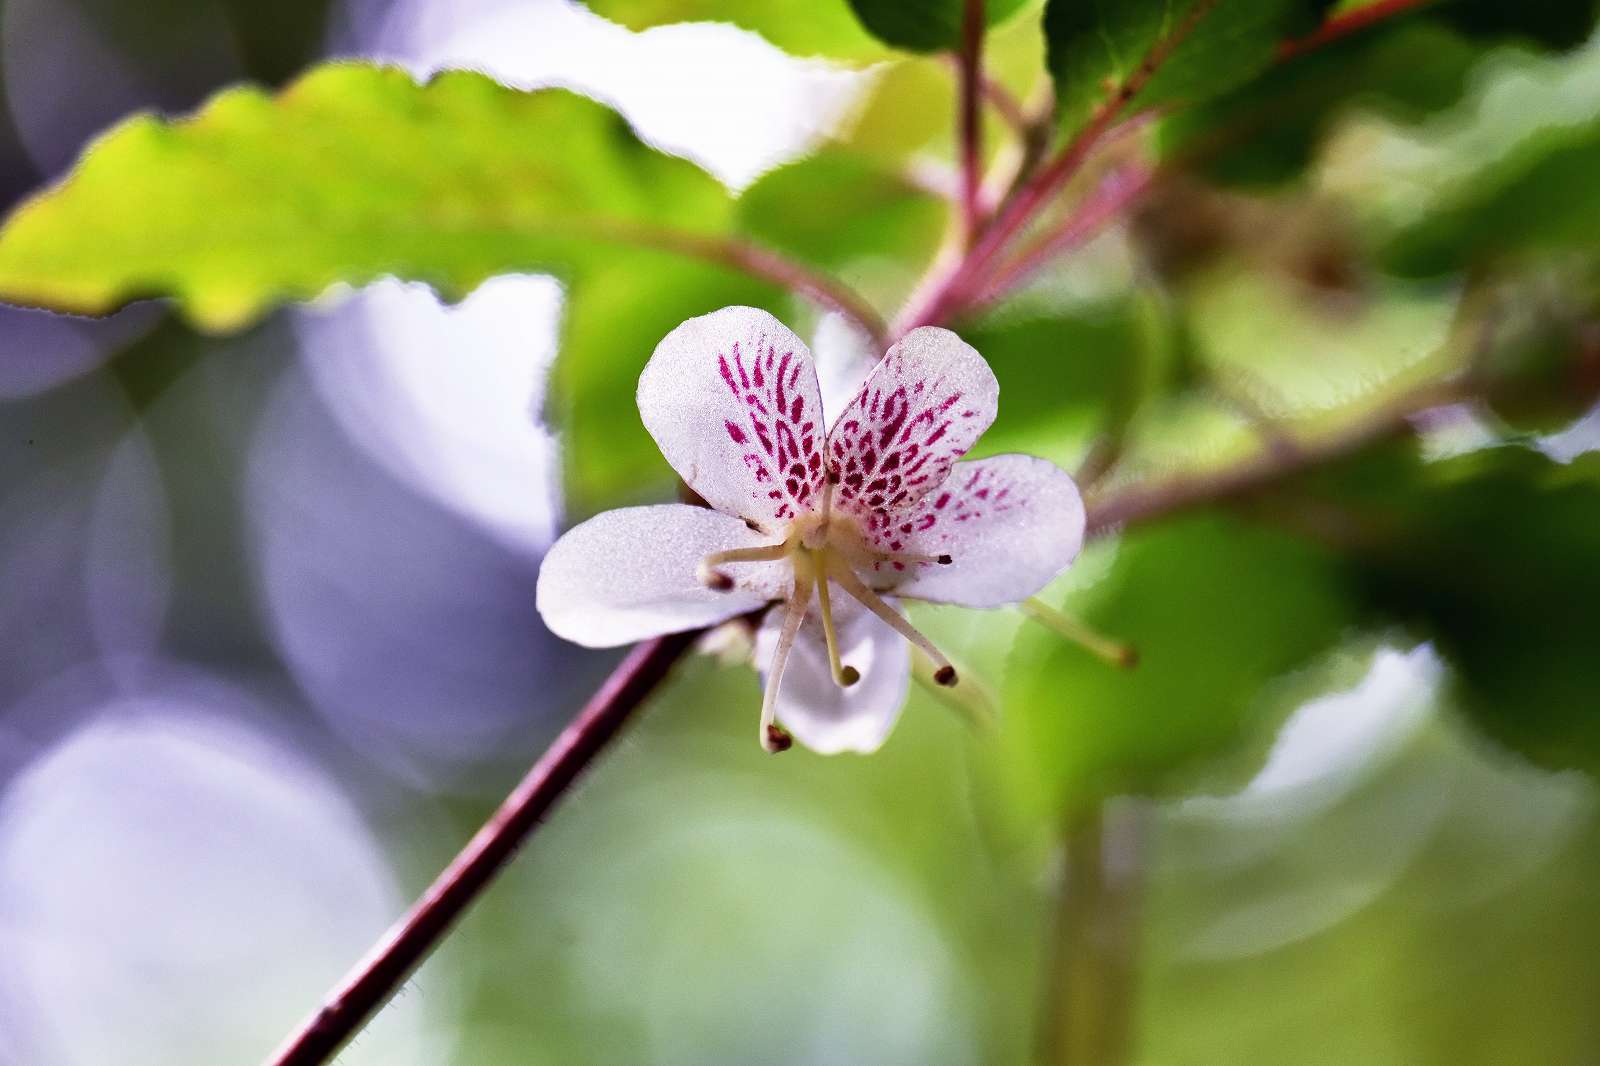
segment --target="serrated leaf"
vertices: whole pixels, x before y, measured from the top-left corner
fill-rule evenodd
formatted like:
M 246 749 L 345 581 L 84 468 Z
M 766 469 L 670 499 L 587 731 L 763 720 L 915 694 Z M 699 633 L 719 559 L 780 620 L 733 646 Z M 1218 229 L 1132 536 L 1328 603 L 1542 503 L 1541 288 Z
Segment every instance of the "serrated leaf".
M 1247 82 L 1271 64 L 1279 42 L 1312 25 L 1321 5 L 1313 0 L 1061 0 L 1049 0 L 1045 14 L 1047 62 L 1055 81 L 1061 122 L 1066 128 L 1077 128 L 1112 89 L 1128 80 L 1162 42 L 1175 41 L 1147 84 L 1129 104 L 1134 110 L 1169 103 L 1193 104 L 1219 95 Z
M 729 22 L 759 34 L 778 47 L 795 55 L 815 55 L 855 62 L 871 62 L 886 58 L 888 47 L 923 53 L 954 47 L 958 41 L 963 0 L 587 0 L 590 9 L 633 30 L 681 22 Z M 996 0 L 986 5 L 986 19 L 992 25 L 1005 19 L 1032 0 Z
M 563 90 L 516 91 L 474 72 L 450 72 L 422 86 L 401 70 L 356 63 L 335 63 L 316 69 L 274 98 L 252 87 L 227 90 L 190 118 L 170 122 L 146 115 L 128 120 L 95 143 L 65 181 L 19 208 L 0 231 L 0 298 L 73 312 L 102 313 L 140 296 L 171 295 L 193 322 L 210 329 L 238 328 L 280 301 L 313 298 L 338 281 L 358 285 L 389 274 L 430 283 L 447 297 L 459 297 L 493 273 L 552 272 L 565 276 L 663 227 L 707 237 L 730 227 L 734 205 L 724 189 L 700 168 L 644 146 L 618 115 L 599 104 Z

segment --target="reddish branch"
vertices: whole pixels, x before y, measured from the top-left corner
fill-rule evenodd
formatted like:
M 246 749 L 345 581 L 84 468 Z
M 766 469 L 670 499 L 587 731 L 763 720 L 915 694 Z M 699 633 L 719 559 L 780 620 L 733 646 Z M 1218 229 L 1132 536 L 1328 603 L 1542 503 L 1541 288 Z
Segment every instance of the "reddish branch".
M 960 172 L 960 203 L 962 248 L 969 247 L 978 234 L 981 221 L 982 136 L 980 106 L 982 91 L 982 49 L 984 22 L 984 0 L 964 0 L 960 46 L 957 56 L 958 80 L 958 106 L 957 137 Z
M 1436 0 L 1378 0 L 1372 3 L 1327 20 L 1314 32 L 1304 37 L 1283 42 L 1278 48 L 1278 59 L 1283 60 L 1290 59 L 1324 46 L 1348 35 L 1392 17 L 1434 2 Z
M 897 325 L 896 333 L 947 319 L 986 286 L 984 273 L 1006 246 L 1019 234 L 1077 173 L 1094 148 L 1192 30 L 1216 6 L 1217 0 L 1198 0 L 1180 24 L 1171 33 L 1156 43 L 1123 82 L 1097 107 L 1093 115 L 1065 147 L 1018 190 L 964 260 L 921 306 L 910 309 Z
M 691 645 L 697 633 L 669 635 L 640 644 L 630 653 L 450 865 L 435 880 L 413 906 L 327 998 L 322 1006 L 266 1061 L 271 1066 L 314 1066 L 328 1061 L 373 1012 L 387 1000 L 517 850 L 521 844 Z

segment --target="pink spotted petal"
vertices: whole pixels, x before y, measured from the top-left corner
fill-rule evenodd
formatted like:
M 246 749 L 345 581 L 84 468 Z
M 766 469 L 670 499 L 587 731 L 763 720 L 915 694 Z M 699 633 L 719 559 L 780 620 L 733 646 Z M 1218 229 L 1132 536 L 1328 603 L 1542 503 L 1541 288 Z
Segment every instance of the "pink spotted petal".
M 778 694 L 777 718 L 802 744 L 823 755 L 844 752 L 870 753 L 878 749 L 889 735 L 907 699 L 911 667 L 909 645 L 878 618 L 862 610 L 837 620 L 842 660 L 860 671 L 860 681 L 844 689 L 833 680 L 821 625 L 815 615 L 806 618 L 790 656 Z M 783 611 L 776 609 L 768 613 L 756 640 L 756 661 L 763 674 L 775 651 Z
M 1085 510 L 1073 478 L 1047 460 L 1017 453 L 955 464 L 946 483 L 910 509 L 892 516 L 891 533 L 904 552 L 935 557 L 948 553 L 952 563 L 880 563 L 871 581 L 878 587 L 892 583 L 897 572 L 903 575 L 893 589 L 898 596 L 977 607 L 990 607 L 1019 602 L 1037 593 L 1076 558 L 1085 537 Z
M 861 516 L 910 506 L 943 482 L 951 467 L 991 424 L 996 416 L 999 386 L 994 374 L 979 353 L 949 330 L 926 326 L 912 331 L 889 350 L 830 429 L 827 465 L 840 478 L 835 504 Z
M 686 321 L 662 339 L 641 375 L 637 395 L 641 417 L 669 463 L 692 489 L 718 510 L 754 521 L 772 533 L 810 507 L 822 482 L 823 421 L 818 385 L 810 351 L 789 329 L 764 310 L 734 306 Z

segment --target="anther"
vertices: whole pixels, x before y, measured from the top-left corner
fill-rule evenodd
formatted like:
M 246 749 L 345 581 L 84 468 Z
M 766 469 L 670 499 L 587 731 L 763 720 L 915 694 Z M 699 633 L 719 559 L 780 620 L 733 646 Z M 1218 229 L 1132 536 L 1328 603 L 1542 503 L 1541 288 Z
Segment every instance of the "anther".
M 767 752 L 775 754 L 788 750 L 793 745 L 793 737 L 781 727 L 775 724 L 767 725 L 764 737 L 763 747 Z
M 948 687 L 957 683 L 956 672 L 948 660 L 929 639 L 864 583 L 847 565 L 830 559 L 827 572 L 844 590 L 908 641 L 928 654 L 936 666 L 935 679 L 939 684 Z
M 700 575 L 702 583 L 712 590 L 722 592 L 731 591 L 734 587 L 734 582 L 731 576 L 723 572 L 707 568 Z
M 860 679 L 860 674 L 858 670 L 852 666 L 844 665 L 840 671 L 839 682 L 844 687 L 848 687 L 857 683 Z
M 1036 598 L 1030 598 L 1017 605 L 1025 615 L 1050 629 L 1068 641 L 1081 647 L 1109 664 L 1122 669 L 1131 669 L 1139 663 L 1139 653 L 1133 645 L 1106 637 L 1074 618 Z
M 937 562 L 942 565 L 949 565 L 953 563 L 953 559 L 951 555 L 947 554 L 942 554 L 937 557 Z

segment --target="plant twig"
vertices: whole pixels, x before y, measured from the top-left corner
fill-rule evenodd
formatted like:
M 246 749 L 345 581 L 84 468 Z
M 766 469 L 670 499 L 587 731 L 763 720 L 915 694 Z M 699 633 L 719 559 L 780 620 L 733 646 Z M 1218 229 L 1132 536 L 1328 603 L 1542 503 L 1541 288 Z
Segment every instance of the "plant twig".
M 1392 17 L 1437 1 L 1435 0 L 1377 0 L 1368 4 L 1327 20 L 1307 36 L 1282 42 L 1278 49 L 1277 57 L 1280 61 L 1290 59 L 1322 47 L 1348 35 Z
M 982 132 L 980 108 L 983 81 L 982 68 L 982 51 L 984 20 L 984 0 L 964 0 L 963 7 L 960 48 L 957 55 L 958 83 L 957 142 L 959 147 L 961 248 L 970 247 L 978 235 L 982 222 L 981 188 L 982 184 Z
M 1138 95 L 1200 21 L 1215 7 L 1218 0 L 1197 0 L 1180 24 L 1153 45 L 1138 65 L 1100 105 L 1074 137 L 1012 197 L 962 262 L 920 303 L 907 308 L 895 325 L 897 335 L 919 326 L 949 319 L 966 306 L 966 301 L 985 288 L 984 273 L 1006 246 L 1035 218 L 1037 213 L 1076 174 L 1100 140 L 1113 127 L 1127 105 Z
M 762 279 L 774 282 L 844 316 L 870 337 L 878 352 L 885 350 L 889 343 L 887 326 L 876 310 L 859 294 L 837 279 L 812 269 L 764 246 L 736 238 L 711 237 L 672 230 L 630 229 L 614 236 L 636 243 L 731 266 Z
M 1465 398 L 1466 390 L 1462 382 L 1442 381 L 1423 386 L 1356 423 L 1319 440 L 1287 447 L 1280 441 L 1265 447 L 1261 452 L 1219 471 L 1178 477 L 1161 484 L 1135 486 L 1117 491 L 1089 505 L 1088 528 L 1090 535 L 1101 535 L 1126 525 L 1143 522 L 1199 506 L 1245 497 L 1270 488 L 1274 483 L 1309 468 L 1343 458 L 1373 444 L 1403 434 L 1410 429 L 1410 419 L 1421 411 Z
M 319 1009 L 266 1060 L 267 1066 L 316 1066 L 327 1061 L 390 996 L 513 855 L 526 838 L 690 646 L 698 633 L 672 634 L 639 644 L 617 667 L 573 722 L 569 724 L 480 830 L 404 916 L 330 994 Z
M 1042 235 L 997 271 L 994 276 L 973 301 L 974 305 L 991 302 L 1023 282 L 1058 256 L 1081 247 L 1141 197 L 1157 179 L 1156 171 L 1142 165 L 1132 164 L 1110 172 L 1058 227 Z

